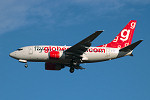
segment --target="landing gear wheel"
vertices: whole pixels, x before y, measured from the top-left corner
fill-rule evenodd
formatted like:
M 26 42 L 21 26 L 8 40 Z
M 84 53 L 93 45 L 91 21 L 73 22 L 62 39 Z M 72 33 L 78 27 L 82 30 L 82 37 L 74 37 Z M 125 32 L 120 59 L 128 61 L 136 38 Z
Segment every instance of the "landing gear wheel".
M 25 68 L 29 67 L 27 66 L 29 65 L 25 64 Z
M 74 68 L 72 66 L 70 69 L 70 73 L 73 73 L 74 72 Z

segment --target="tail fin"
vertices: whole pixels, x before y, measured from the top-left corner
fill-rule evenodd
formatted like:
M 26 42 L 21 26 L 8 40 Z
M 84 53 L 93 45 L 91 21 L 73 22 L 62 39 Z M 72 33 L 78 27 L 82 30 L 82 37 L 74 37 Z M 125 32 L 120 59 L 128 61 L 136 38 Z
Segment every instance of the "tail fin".
M 107 44 L 101 45 L 96 47 L 106 47 L 119 48 L 123 48 L 131 44 L 133 35 L 134 33 L 135 28 L 136 24 L 137 21 L 135 20 L 131 20 L 123 29 L 115 38 L 113 41 Z

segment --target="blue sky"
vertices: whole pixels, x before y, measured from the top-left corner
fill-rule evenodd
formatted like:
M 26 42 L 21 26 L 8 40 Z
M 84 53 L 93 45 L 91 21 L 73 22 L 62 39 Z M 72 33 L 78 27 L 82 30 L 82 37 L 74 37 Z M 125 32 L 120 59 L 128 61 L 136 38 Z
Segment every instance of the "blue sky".
M 20 0 L 1 0 L 0 3 L 0 58 L 1 62 L 0 79 L 0 100 L 44 100 L 69 100 L 114 100 L 150 100 L 150 78 L 149 49 L 150 51 L 149 43 L 150 31 L 149 33 L 150 13 L 149 14 L 150 6 L 150 1 L 148 0 L 85 0 L 76 0 L 72 1 L 68 0 Z M 9 53 L 23 46 L 36 45 L 73 45 L 99 29 L 104 31 L 98 38 L 93 41 L 92 45 L 95 46 L 110 42 L 130 20 L 138 20 L 133 39 L 133 43 L 143 38 L 144 41 L 133 51 L 134 57 L 126 57 L 110 61 L 81 65 L 87 69 L 85 70 L 78 70 L 71 74 L 68 72 L 69 68 L 66 68 L 60 71 L 44 71 L 44 63 L 28 63 L 29 66 L 26 70 L 23 63 L 20 63 L 16 60 L 9 57 Z

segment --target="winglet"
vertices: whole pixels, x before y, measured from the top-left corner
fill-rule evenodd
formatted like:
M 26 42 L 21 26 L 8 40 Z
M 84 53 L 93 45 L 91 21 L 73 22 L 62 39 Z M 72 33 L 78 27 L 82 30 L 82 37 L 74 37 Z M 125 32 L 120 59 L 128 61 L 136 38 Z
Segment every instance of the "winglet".
M 132 51 L 136 46 L 140 44 L 143 40 L 140 40 L 132 44 L 121 49 L 118 51 L 124 51 L 125 52 Z

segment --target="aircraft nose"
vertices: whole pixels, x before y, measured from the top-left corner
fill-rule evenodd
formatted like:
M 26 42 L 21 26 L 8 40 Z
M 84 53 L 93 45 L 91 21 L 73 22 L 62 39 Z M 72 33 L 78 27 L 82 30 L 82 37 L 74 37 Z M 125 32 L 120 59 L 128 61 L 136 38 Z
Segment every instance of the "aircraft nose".
M 15 54 L 16 53 L 12 52 L 8 55 L 13 58 L 15 55 Z

